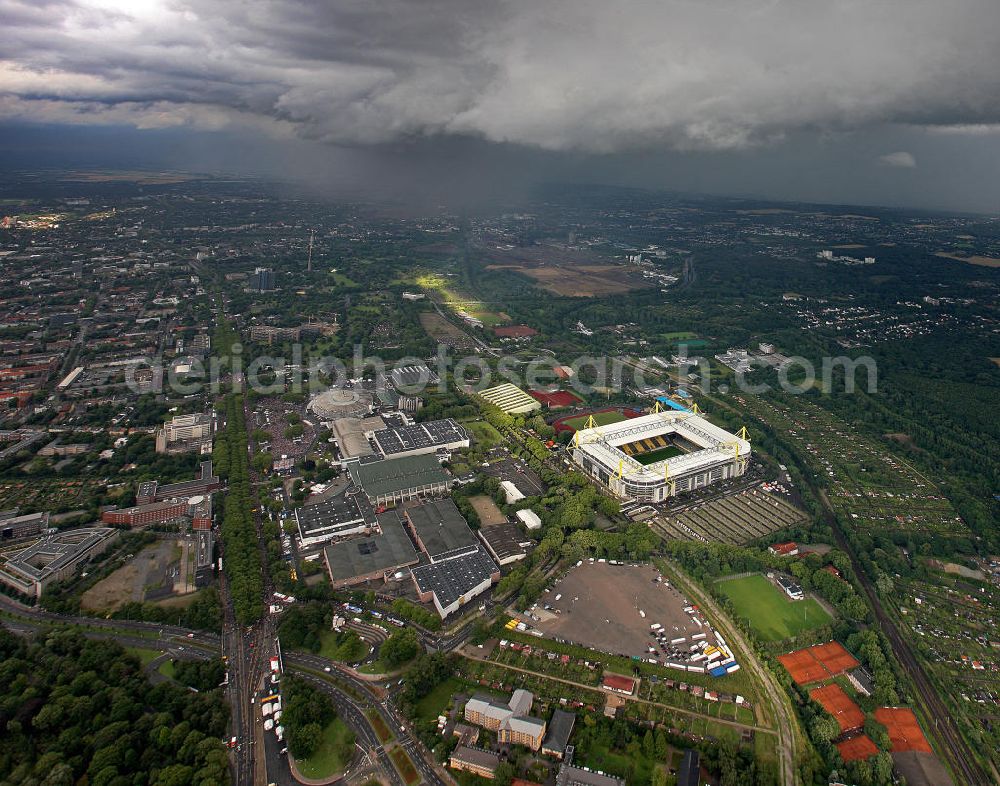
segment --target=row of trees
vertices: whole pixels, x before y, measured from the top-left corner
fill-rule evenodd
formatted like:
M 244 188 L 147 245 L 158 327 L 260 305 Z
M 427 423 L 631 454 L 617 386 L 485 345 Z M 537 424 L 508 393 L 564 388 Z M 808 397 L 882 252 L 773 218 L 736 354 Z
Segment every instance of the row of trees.
M 221 534 L 224 551 L 224 566 L 238 622 L 247 625 L 260 618 L 263 612 L 263 574 L 254 517 L 255 497 L 251 486 L 248 456 L 248 440 L 242 395 L 235 393 L 225 397 L 223 404 L 227 426 L 217 433 L 213 450 L 213 461 L 218 474 L 228 480 L 228 492 L 224 499 Z

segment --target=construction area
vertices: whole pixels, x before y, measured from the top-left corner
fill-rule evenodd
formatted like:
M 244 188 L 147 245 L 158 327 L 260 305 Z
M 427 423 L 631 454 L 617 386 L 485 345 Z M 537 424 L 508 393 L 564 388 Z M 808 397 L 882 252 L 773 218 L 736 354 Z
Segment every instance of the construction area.
M 113 611 L 125 603 L 160 600 L 173 596 L 188 594 L 195 591 L 195 543 L 186 539 L 160 539 L 141 550 L 125 564 L 87 590 L 81 597 L 81 606 L 88 611 Z
M 545 592 L 532 613 L 536 618 L 530 624 L 548 638 L 577 644 L 597 651 L 661 663 L 687 661 L 702 641 L 714 645 L 717 640 L 715 632 L 700 613 L 681 592 L 664 579 L 656 568 L 648 565 L 613 564 L 605 561 L 585 561 L 579 563 Z
M 662 534 L 667 538 L 707 542 L 720 542 L 732 545 L 741 545 L 803 522 L 807 519 L 805 513 L 781 498 L 756 488 L 752 488 L 742 492 L 693 505 L 673 515 L 658 518 L 655 523 Z

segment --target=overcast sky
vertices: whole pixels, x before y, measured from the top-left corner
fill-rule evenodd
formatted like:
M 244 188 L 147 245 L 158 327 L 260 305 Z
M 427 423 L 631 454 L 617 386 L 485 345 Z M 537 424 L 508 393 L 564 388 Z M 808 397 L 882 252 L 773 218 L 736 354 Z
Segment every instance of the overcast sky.
M 485 178 L 524 182 L 543 177 L 830 201 L 880 202 L 1000 212 L 1000 1 L 992 0 L 577 0 L 142 0 L 0 0 L 0 112 L 7 164 L 36 146 L 39 124 L 62 130 L 62 138 L 87 144 L 97 127 L 112 127 L 126 149 L 181 153 L 192 162 L 306 174 L 346 173 L 365 180 L 405 171 L 412 186 L 428 178 L 460 188 L 485 188 Z M 169 138 L 169 151 L 147 143 Z

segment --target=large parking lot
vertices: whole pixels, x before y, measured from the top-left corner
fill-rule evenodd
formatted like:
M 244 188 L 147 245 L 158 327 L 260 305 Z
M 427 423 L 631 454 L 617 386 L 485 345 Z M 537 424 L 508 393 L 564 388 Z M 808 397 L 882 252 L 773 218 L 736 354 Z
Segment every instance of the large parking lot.
M 670 640 L 686 638 L 676 649 L 687 651 L 692 636 L 704 633 L 713 644 L 715 639 L 710 627 L 700 615 L 693 616 L 684 610 L 689 604 L 687 599 L 664 579 L 656 568 L 650 566 L 620 565 L 586 561 L 573 569 L 539 599 L 535 614 L 542 619 L 530 623 L 549 637 L 574 643 L 599 651 L 630 657 L 655 658 L 661 662 L 671 659 L 651 632 L 651 624 L 663 625 L 662 641 L 669 647 Z M 657 649 L 655 655 L 647 650 L 652 643 Z M 701 625 L 694 619 L 700 617 Z

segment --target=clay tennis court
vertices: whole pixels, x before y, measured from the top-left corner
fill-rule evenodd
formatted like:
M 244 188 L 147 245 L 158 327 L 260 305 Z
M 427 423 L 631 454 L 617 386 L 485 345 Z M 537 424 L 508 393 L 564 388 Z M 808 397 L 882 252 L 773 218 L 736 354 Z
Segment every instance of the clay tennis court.
M 826 679 L 848 671 L 858 666 L 859 662 L 837 642 L 832 641 L 824 644 L 816 645 L 781 655 L 777 658 L 789 672 L 795 682 L 800 685 L 804 685 Z
M 890 740 L 892 753 L 908 751 L 932 752 L 932 750 L 920 727 L 915 715 L 910 708 L 878 708 L 875 713 L 875 717 L 878 722 L 886 726 Z
M 569 391 L 562 390 L 551 392 L 541 390 L 529 389 L 528 393 L 539 402 L 551 409 L 556 408 L 576 406 L 583 400 L 580 397 Z
M 813 646 L 810 649 L 813 655 L 833 676 L 850 670 L 857 667 L 859 663 L 842 645 L 835 641 Z
M 809 695 L 837 720 L 841 733 L 863 727 L 865 717 L 863 712 L 838 684 L 831 684 L 811 690 Z
M 836 746 L 843 760 L 847 762 L 870 758 L 879 752 L 877 747 L 871 739 L 866 735 L 862 735 L 836 743 Z

